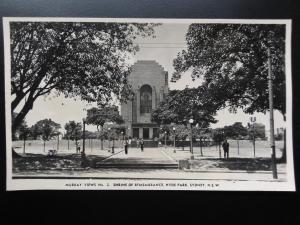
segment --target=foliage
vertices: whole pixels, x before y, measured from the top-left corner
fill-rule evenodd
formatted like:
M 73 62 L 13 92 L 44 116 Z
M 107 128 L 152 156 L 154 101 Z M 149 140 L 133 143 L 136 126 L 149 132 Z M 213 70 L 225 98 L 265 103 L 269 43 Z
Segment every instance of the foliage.
M 19 128 L 19 139 L 26 140 L 31 134 L 31 129 L 30 129 L 25 121 L 23 121 Z
M 31 133 L 32 136 L 34 140 L 37 140 L 37 138 L 40 134 L 40 132 L 41 134 L 40 129 L 37 124 L 35 124 L 30 127 Z
M 21 108 L 12 126 L 13 130 L 17 129 L 21 122 L 32 108 L 35 101 L 38 97 L 48 94 L 55 89 L 57 94 L 62 94 L 68 97 L 80 96 L 82 100 L 90 102 L 96 102 L 100 105 L 105 104 L 115 96 L 120 99 L 125 101 L 131 95 L 130 86 L 127 81 L 127 77 L 130 71 L 130 67 L 126 62 L 129 54 L 134 53 L 139 49 L 133 42 L 138 35 L 144 37 L 153 35 L 153 28 L 157 24 L 115 23 L 91 23 L 69 22 L 10 22 L 11 52 L 11 93 L 13 97 L 11 110 L 14 112 L 18 106 Z M 24 98 L 25 104 L 21 105 Z
M 253 139 L 253 135 L 254 135 L 256 139 L 257 138 L 265 139 L 265 125 L 260 123 L 255 123 L 251 124 L 248 124 L 248 130 L 249 138 L 252 139 Z
M 224 130 L 221 128 L 215 128 L 217 129 L 213 129 L 211 133 L 212 134 L 212 138 L 215 143 L 220 143 L 224 141 L 225 139 Z
M 59 134 L 59 130 L 61 126 L 57 123 L 56 123 L 50 119 L 46 119 L 38 121 L 35 125 L 37 128 L 39 135 L 41 135 L 42 139 L 45 141 L 49 141 L 51 137 L 55 136 Z
M 190 130 L 186 125 L 182 124 L 175 124 L 169 125 L 171 124 L 164 124 L 166 125 L 162 125 L 160 129 L 160 134 L 162 134 L 162 135 L 161 139 L 164 140 L 165 136 L 164 137 L 165 131 L 168 138 L 169 136 L 173 141 L 175 135 L 176 140 L 186 140 L 187 136 L 188 138 L 190 134 Z M 175 127 L 175 131 L 174 129 Z
M 248 135 L 248 131 L 246 127 L 243 126 L 241 122 L 237 122 L 232 125 L 224 127 L 225 136 L 231 138 L 237 138 L 246 137 Z
M 97 126 L 97 130 L 99 131 L 99 126 L 103 127 L 104 123 L 107 122 L 115 122 L 118 124 L 124 123 L 122 118 L 119 114 L 118 107 L 116 106 L 104 106 L 106 107 L 102 107 L 98 108 L 94 107 L 90 109 L 87 110 L 87 116 L 86 120 L 87 124 L 92 124 Z
M 96 139 L 97 137 L 97 133 L 95 132 L 87 131 L 86 129 L 85 134 L 86 139 Z
M 183 90 L 173 90 L 169 92 L 169 93 L 163 101 L 159 103 L 157 109 L 153 110 L 152 115 L 152 121 L 161 124 L 169 124 L 173 123 L 180 124 L 187 124 L 189 119 L 193 116 L 195 123 L 205 123 L 203 127 L 208 127 L 210 123 L 215 123 L 217 122 L 214 118 L 217 108 L 214 102 L 209 100 L 211 99 L 206 94 L 205 87 L 199 87 L 197 88 L 187 88 Z
M 112 129 L 108 129 L 107 132 L 107 136 L 108 140 L 118 140 L 116 139 L 120 138 L 120 134 L 121 134 L 118 129 L 116 129 L 110 128 Z
M 82 124 L 80 123 L 78 123 L 74 121 L 68 121 L 70 122 L 66 123 L 64 127 L 66 131 L 66 135 L 69 139 L 74 140 L 77 142 L 81 137 L 82 135 Z
M 211 137 L 211 129 L 207 128 L 203 128 L 198 126 L 194 126 L 193 129 L 192 134 L 193 132 L 193 139 L 207 139 Z
M 173 81 L 180 79 L 182 73 L 192 69 L 192 79 L 203 79 L 202 87 L 205 87 L 207 95 L 216 103 L 221 107 L 229 106 L 233 112 L 239 107 L 246 113 L 260 112 L 264 112 L 269 108 L 268 95 L 268 62 L 267 49 L 270 48 L 274 91 L 274 108 L 280 111 L 285 116 L 285 30 L 285 25 L 263 24 L 192 24 L 189 28 L 186 37 L 188 49 L 178 54 L 174 62 L 175 71 L 172 78 Z

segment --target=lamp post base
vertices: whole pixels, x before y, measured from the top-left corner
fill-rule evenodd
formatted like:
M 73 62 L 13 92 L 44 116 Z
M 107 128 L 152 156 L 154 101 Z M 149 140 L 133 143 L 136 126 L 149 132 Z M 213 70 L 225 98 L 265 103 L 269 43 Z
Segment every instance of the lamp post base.
M 273 153 L 271 155 L 272 167 L 272 171 L 273 177 L 274 179 L 278 179 L 277 168 L 276 161 L 276 157 L 274 153 Z M 276 152 L 275 151 L 275 146 L 272 146 L 272 148 L 273 152 Z
M 191 155 L 191 160 L 194 160 L 194 155 Z

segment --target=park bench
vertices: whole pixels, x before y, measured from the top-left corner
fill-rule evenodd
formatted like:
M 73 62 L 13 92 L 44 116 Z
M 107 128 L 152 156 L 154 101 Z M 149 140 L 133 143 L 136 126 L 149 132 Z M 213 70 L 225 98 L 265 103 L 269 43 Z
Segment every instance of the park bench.
M 49 150 L 48 151 L 48 156 L 52 156 L 56 155 L 57 151 L 58 150 L 51 149 Z

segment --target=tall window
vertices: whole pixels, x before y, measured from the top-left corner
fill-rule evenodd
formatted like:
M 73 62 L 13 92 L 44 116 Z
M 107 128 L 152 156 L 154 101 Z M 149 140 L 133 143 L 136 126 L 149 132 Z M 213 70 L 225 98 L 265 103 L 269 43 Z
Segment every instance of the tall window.
M 139 128 L 133 128 L 133 137 L 135 138 L 139 138 Z
M 140 113 L 151 113 L 152 107 L 152 88 L 148 85 L 143 85 L 140 90 Z

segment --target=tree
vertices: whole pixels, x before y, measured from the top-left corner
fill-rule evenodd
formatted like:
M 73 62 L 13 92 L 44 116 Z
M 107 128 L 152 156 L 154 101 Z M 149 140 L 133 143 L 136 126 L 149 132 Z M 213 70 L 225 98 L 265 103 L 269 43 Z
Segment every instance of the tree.
M 39 120 L 35 125 L 36 125 L 38 130 L 39 130 L 39 133 L 42 137 L 43 142 L 44 140 L 44 149 L 42 150 L 46 151 L 45 150 L 46 141 L 48 141 L 52 138 L 51 137 L 55 136 L 59 134 L 59 130 L 61 126 L 57 123 L 56 123 L 50 119 Z
M 180 79 L 182 73 L 192 69 L 192 79 L 200 78 L 204 80 L 202 86 L 207 88 L 207 95 L 211 97 L 216 102 L 223 107 L 229 106 L 233 111 L 238 107 L 242 108 L 244 112 L 248 113 L 259 112 L 264 112 L 269 109 L 268 94 L 268 78 L 267 49 L 270 48 L 271 52 L 272 71 L 274 90 L 274 108 L 280 111 L 285 119 L 285 59 L 285 25 L 249 24 L 192 24 L 189 28 L 186 37 L 188 49 L 180 52 L 174 62 L 175 72 L 172 77 L 173 81 Z
M 118 107 L 116 106 L 104 106 L 98 108 L 94 107 L 92 108 L 87 110 L 87 116 L 86 120 L 87 124 L 92 124 L 97 126 L 97 129 L 99 133 L 99 137 L 101 141 L 101 150 L 103 150 L 103 140 L 106 136 L 106 134 L 103 129 L 104 124 L 107 122 L 114 122 L 118 124 L 124 123 L 122 118 L 119 114 Z
M 11 52 L 11 93 L 13 97 L 11 104 L 12 112 L 15 112 L 17 108 L 21 108 L 12 124 L 12 131 L 14 132 L 28 113 L 33 107 L 34 102 L 38 97 L 46 95 L 55 90 L 57 94 L 62 94 L 68 97 L 74 97 L 79 96 L 83 100 L 90 102 L 96 102 L 100 105 L 105 104 L 115 96 L 122 101 L 126 101 L 131 92 L 130 87 L 127 81 L 127 77 L 130 72 L 130 68 L 126 61 L 130 53 L 134 53 L 138 50 L 138 46 L 133 43 L 134 39 L 138 36 L 148 36 L 153 35 L 153 28 L 157 24 L 117 23 L 107 23 L 53 22 L 10 22 Z
M 228 126 L 226 126 L 223 128 L 225 137 L 236 139 L 237 143 L 238 155 L 240 151 L 240 149 L 239 141 L 242 137 L 246 137 L 248 135 L 248 131 L 246 127 L 243 126 L 241 122 L 237 122 L 232 125 Z
M 235 122 L 235 123 L 229 126 L 225 126 L 224 128 L 224 132 L 226 137 L 233 138 L 244 137 L 248 135 L 248 131 L 246 127 L 243 126 L 241 122 Z
M 210 123 L 214 123 L 218 122 L 213 117 L 218 109 L 215 103 L 206 96 L 205 87 L 199 87 L 197 88 L 187 88 L 183 90 L 173 90 L 169 92 L 169 93 L 163 101 L 159 103 L 158 107 L 152 111 L 152 121 L 161 124 L 169 124 L 173 123 L 180 124 L 187 124 L 189 119 L 193 116 L 195 123 L 202 122 L 200 123 L 205 123 L 203 127 L 208 127 Z
M 78 143 L 78 140 L 81 138 L 82 134 L 82 124 L 74 121 L 68 121 L 70 122 L 66 123 L 64 127 L 66 131 L 66 135 L 68 139 L 68 150 L 69 148 L 69 139 L 74 140 L 77 147 Z
M 177 142 L 180 141 L 182 142 L 182 150 L 184 150 L 184 145 L 183 141 L 185 141 L 188 136 L 189 138 L 190 132 L 190 131 L 186 125 L 184 124 L 176 124 L 172 125 L 168 124 L 169 125 L 163 125 L 160 130 L 160 133 L 163 134 L 166 132 L 167 135 L 171 135 L 171 137 L 174 141 L 174 137 Z M 175 130 L 173 129 L 174 127 L 175 129 Z
M 210 138 L 210 129 L 206 128 L 202 128 L 202 126 L 197 125 L 199 126 L 195 126 L 191 129 L 193 129 L 192 133 L 193 135 L 193 139 L 199 139 L 200 149 L 201 156 L 203 156 L 203 152 L 202 149 L 203 145 L 203 141 Z
M 31 131 L 29 127 L 28 127 L 26 122 L 24 121 L 23 121 L 19 128 L 19 139 L 22 139 L 23 141 L 23 154 L 25 154 L 26 141 L 29 136 L 31 135 Z
M 253 123 L 251 126 L 249 123 L 248 128 L 249 138 L 252 139 L 253 139 L 253 135 L 254 135 L 256 139 L 257 138 L 265 139 L 265 125 L 260 123 Z
M 37 138 L 41 133 L 40 129 L 37 124 L 35 124 L 30 127 L 32 138 L 35 140 L 37 140 Z

